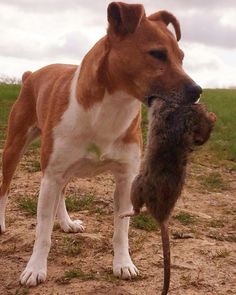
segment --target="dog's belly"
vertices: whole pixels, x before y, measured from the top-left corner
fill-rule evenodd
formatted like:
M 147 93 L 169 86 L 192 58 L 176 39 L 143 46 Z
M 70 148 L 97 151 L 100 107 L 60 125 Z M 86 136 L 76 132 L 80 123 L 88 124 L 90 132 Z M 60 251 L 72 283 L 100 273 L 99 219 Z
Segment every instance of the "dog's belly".
M 121 142 L 117 142 L 114 144 L 106 145 L 97 141 L 80 140 L 76 140 L 73 138 L 57 140 L 50 161 L 47 171 L 54 175 L 64 179 L 68 179 L 73 176 L 82 177 L 91 177 L 106 171 L 110 171 L 114 172 L 119 170 L 121 166 L 125 167 L 129 166 L 135 172 L 139 168 L 140 156 L 140 148 L 137 143 L 125 144 Z
M 81 178 L 90 178 L 107 171 L 112 171 L 117 169 L 119 165 L 120 164 L 115 161 L 111 160 L 107 160 L 101 161 L 89 159 L 84 158 L 77 161 L 69 167 L 66 170 L 63 175 L 64 178 L 67 179 L 71 177 L 71 176 L 75 176 Z

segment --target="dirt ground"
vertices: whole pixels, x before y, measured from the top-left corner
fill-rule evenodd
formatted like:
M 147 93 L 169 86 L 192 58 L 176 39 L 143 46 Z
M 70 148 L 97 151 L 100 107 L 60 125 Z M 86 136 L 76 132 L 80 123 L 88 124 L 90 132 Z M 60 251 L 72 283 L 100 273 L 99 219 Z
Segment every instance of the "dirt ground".
M 82 295 L 88 294 L 127 295 L 160 294 L 163 276 L 162 259 L 162 251 L 159 230 L 147 231 L 130 226 L 130 251 L 133 259 L 140 272 L 140 276 L 132 281 L 122 281 L 112 276 L 113 193 L 115 184 L 111 176 L 107 174 L 91 179 L 74 179 L 67 188 L 67 194 L 90 195 L 95 196 L 95 200 L 87 210 L 70 213 L 72 217 L 82 219 L 86 227 L 85 233 L 64 234 L 56 224 L 52 238 L 52 246 L 49 256 L 47 281 L 43 284 L 29 290 L 19 286 L 19 277 L 31 254 L 33 245 L 36 221 L 36 216 L 27 214 L 19 206 L 20 199 L 26 197 L 35 197 L 38 192 L 41 172 L 32 172 L 30 165 L 36 165 L 31 155 L 24 158 L 13 180 L 7 212 L 7 230 L 0 238 L 0 295 L 6 295 L 10 294 L 55 295 L 73 294 Z M 217 295 L 236 294 L 236 200 L 235 196 L 236 188 L 236 171 L 206 163 L 205 165 L 195 163 L 190 165 L 185 190 L 174 211 L 170 227 L 171 233 L 172 269 L 170 295 Z M 209 190 L 202 185 L 200 180 L 214 171 L 220 174 L 227 185 L 217 189 Z M 176 217 L 182 212 L 191 216 L 187 223 Z

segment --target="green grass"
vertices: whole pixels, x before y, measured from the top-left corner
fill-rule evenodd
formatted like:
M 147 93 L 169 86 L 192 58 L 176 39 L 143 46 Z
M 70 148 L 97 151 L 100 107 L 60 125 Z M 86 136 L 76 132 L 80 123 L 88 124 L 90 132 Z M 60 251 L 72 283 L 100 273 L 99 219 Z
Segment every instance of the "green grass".
M 37 211 L 37 198 L 29 197 L 22 197 L 17 200 L 19 208 L 27 215 L 31 215 L 32 216 L 36 215 Z
M 94 280 L 95 279 L 95 275 L 92 273 L 86 273 L 79 269 L 70 269 L 72 270 L 65 271 L 65 277 L 69 279 L 78 278 L 84 281 L 90 280 Z
M 216 172 L 211 172 L 213 173 L 209 173 L 209 175 L 199 176 L 198 178 L 202 187 L 203 188 L 209 191 L 213 191 L 213 192 L 217 191 L 221 191 L 226 190 L 229 188 L 228 184 L 226 183 L 220 173 Z
M 223 228 L 224 226 L 224 220 L 220 219 L 214 219 L 209 222 L 209 226 L 213 228 Z
M 61 248 L 61 249 L 64 254 L 64 255 L 72 257 L 76 256 L 82 252 L 82 244 L 83 242 L 75 237 L 76 238 L 72 238 L 69 236 L 64 236 L 62 241 Z
M 216 114 L 218 118 L 215 128 L 210 140 L 206 146 L 207 150 L 213 151 L 219 160 L 227 160 L 236 162 L 236 132 L 235 128 L 236 124 L 236 90 L 234 89 L 230 90 L 219 89 L 215 90 L 205 90 L 203 95 L 202 102 L 206 103 L 208 109 Z
M 147 142 L 148 120 L 148 109 L 147 107 L 143 105 L 142 108 L 142 120 L 141 125 L 142 131 L 143 143 L 145 146 Z
M 194 217 L 189 214 L 184 212 L 181 212 L 179 213 L 173 217 L 178 220 L 181 224 L 186 225 L 194 224 L 196 220 L 195 219 Z
M 16 85 L 0 84 L 0 142 L 5 137 L 5 133 L 7 124 L 7 120 L 10 109 L 13 103 L 16 99 L 18 95 L 20 89 L 20 85 Z
M 19 94 L 21 86 L 20 85 L 12 84 L 8 84 L 0 83 L 0 148 L 2 148 L 6 137 L 6 133 L 8 118 L 11 108 L 13 104 L 16 100 Z M 30 146 L 31 149 L 35 149 L 39 147 L 40 145 L 40 140 L 38 139 L 33 142 Z
M 194 158 L 200 162 L 204 163 L 206 160 L 219 162 L 220 161 L 230 161 L 230 168 L 236 171 L 236 132 L 235 128 L 236 124 L 236 89 L 205 89 L 201 101 L 201 102 L 207 105 L 208 110 L 214 112 L 217 116 L 217 121 L 213 132 L 209 141 L 203 146 L 198 149 L 194 154 Z M 142 126 L 143 140 L 145 144 L 146 142 L 148 121 L 147 120 L 147 108 L 143 105 L 142 112 Z M 211 159 L 208 158 L 212 155 Z
M 236 89 L 205 89 L 201 101 L 207 105 L 209 110 L 215 112 L 218 118 L 214 131 L 208 143 L 202 147 L 195 153 L 200 162 L 205 161 L 207 156 L 214 155 L 213 161 L 224 161 L 226 160 L 231 162 L 231 168 L 236 170 L 236 134 L 235 130 L 236 120 Z M 7 124 L 7 119 L 11 106 L 16 99 L 20 89 L 20 85 L 14 85 L 0 84 L 0 149 L 2 146 Z M 144 105 L 142 108 L 142 131 L 144 144 L 146 144 L 148 120 L 147 119 L 147 109 Z M 41 142 L 37 141 L 30 146 L 33 148 L 38 148 Z
M 29 289 L 27 288 L 20 288 L 15 291 L 15 295 L 25 295 L 29 294 Z
M 135 228 L 140 229 L 147 231 L 155 231 L 159 229 L 159 227 L 157 222 L 154 218 L 149 215 L 143 214 L 142 214 L 132 217 L 131 224 L 131 226 Z
M 70 283 L 72 279 L 77 278 L 83 281 L 94 280 L 96 279 L 96 277 L 94 273 L 86 273 L 81 270 L 77 268 L 74 269 L 66 270 L 64 276 L 61 277 L 56 280 L 57 283 L 60 284 L 68 284 Z
M 76 211 L 89 210 L 94 210 L 95 203 L 95 199 L 93 195 L 89 194 L 81 196 L 75 195 L 70 195 L 67 197 L 66 198 L 66 206 L 68 210 L 68 211 L 72 212 Z
M 213 259 L 224 258 L 228 257 L 230 255 L 230 251 L 227 249 L 219 249 L 221 250 L 217 250 L 212 256 Z

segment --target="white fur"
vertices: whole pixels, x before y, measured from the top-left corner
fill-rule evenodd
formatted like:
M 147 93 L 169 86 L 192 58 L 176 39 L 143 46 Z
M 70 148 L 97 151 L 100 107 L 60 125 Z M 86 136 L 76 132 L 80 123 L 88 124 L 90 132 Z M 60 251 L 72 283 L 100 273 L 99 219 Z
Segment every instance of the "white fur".
M 40 192 L 38 201 L 37 214 L 37 220 L 36 237 L 32 255 L 25 269 L 21 275 L 20 280 L 21 284 L 28 286 L 26 287 L 34 286 L 46 280 L 47 270 L 47 259 L 51 244 L 51 234 L 54 220 L 59 200 L 60 194 L 62 187 L 62 183 L 58 183 L 55 179 L 52 179 L 45 174 L 41 182 Z
M 70 177 L 76 175 L 80 177 L 89 177 L 105 171 L 109 170 L 116 176 L 116 190 L 114 198 L 114 234 L 113 241 L 114 253 L 113 270 L 115 275 L 124 278 L 130 278 L 137 275 L 138 272 L 129 255 L 128 246 L 128 234 L 129 218 L 120 219 L 118 214 L 131 210 L 130 193 L 131 183 L 139 168 L 140 162 L 140 149 L 137 143 L 125 144 L 120 138 L 128 128 L 138 113 L 140 105 L 137 99 L 133 98 L 123 92 L 117 92 L 112 95 L 106 92 L 102 102 L 96 103 L 90 110 L 85 110 L 78 102 L 76 98 L 76 85 L 79 75 L 79 70 L 78 68 L 72 81 L 68 108 L 63 115 L 60 122 L 54 129 L 53 134 L 54 138 L 53 151 L 43 178 L 40 191 L 38 211 L 38 222 L 35 243 L 33 253 L 27 266 L 21 277 L 21 283 L 29 286 L 33 286 L 46 279 L 46 272 L 47 258 L 50 247 L 50 239 L 54 218 L 57 210 L 58 217 L 63 231 L 82 231 L 83 227 L 81 221 L 72 221 L 67 213 L 63 197 L 61 193 L 63 187 Z
M 64 232 L 83 232 L 84 230 L 83 222 L 80 220 L 79 219 L 77 220 L 72 221 L 66 209 L 65 200 L 64 196 L 65 195 L 61 194 L 57 211 L 57 215 L 61 227 Z
M 1 226 L 0 230 L 0 234 L 1 233 L 5 232 L 6 228 L 5 223 L 5 213 L 8 197 L 6 193 L 5 195 L 0 197 L 0 228 Z
M 102 102 L 96 103 L 91 109 L 86 110 L 79 104 L 76 98 L 76 84 L 79 73 L 78 69 L 72 82 L 70 99 L 68 108 L 63 115 L 60 124 L 54 130 L 54 151 L 50 159 L 50 168 L 53 174 L 67 171 L 73 165 L 77 163 L 78 170 L 72 173 L 84 177 L 91 175 L 85 175 L 86 165 L 85 161 L 88 160 L 88 165 L 93 175 L 94 166 L 101 166 L 105 160 L 120 161 L 125 162 L 130 161 L 130 146 L 127 150 L 126 145 L 121 142 L 116 142 L 119 137 L 125 132 L 139 111 L 140 104 L 137 99 L 133 98 L 122 92 L 117 92 L 111 95 L 106 92 Z M 92 145 L 96 145 L 101 152 L 100 157 L 88 148 Z M 134 147 L 136 150 L 136 143 Z M 69 178 L 71 175 L 67 175 Z

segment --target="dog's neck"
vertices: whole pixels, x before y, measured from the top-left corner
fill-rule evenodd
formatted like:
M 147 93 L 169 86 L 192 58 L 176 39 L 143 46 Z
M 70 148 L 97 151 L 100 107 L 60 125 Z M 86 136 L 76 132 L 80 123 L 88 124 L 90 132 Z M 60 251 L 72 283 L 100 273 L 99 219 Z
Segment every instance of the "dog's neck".
M 94 103 L 102 101 L 105 94 L 105 92 L 108 87 L 107 81 L 106 77 L 105 66 L 107 52 L 107 38 L 105 37 L 100 39 L 85 56 L 81 64 L 79 76 L 78 77 L 76 95 L 79 102 L 86 110 L 92 107 Z

